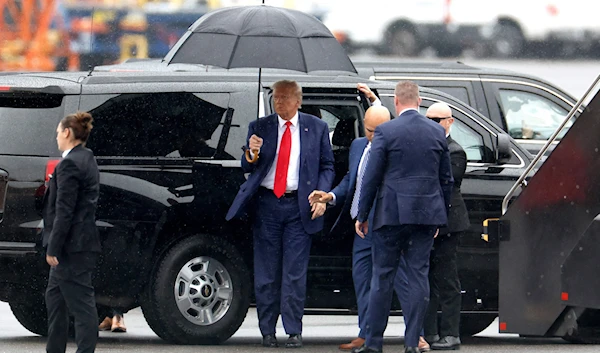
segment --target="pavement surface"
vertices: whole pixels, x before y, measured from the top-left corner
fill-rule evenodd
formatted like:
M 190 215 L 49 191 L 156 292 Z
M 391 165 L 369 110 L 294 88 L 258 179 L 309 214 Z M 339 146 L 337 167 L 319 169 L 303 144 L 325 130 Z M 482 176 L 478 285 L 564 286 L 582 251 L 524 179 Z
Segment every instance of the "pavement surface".
M 266 349 L 260 345 L 261 338 L 257 325 L 256 311 L 251 308 L 243 325 L 234 336 L 221 345 L 209 346 L 185 346 L 169 344 L 156 336 L 146 323 L 140 309 L 135 309 L 124 315 L 128 331 L 124 333 L 100 332 L 96 352 L 120 352 L 177 353 L 190 352 L 219 353 L 266 352 L 290 352 L 286 348 Z M 498 322 L 495 321 L 484 331 L 476 336 L 463 340 L 462 352 L 496 352 L 500 353 L 517 352 L 567 352 L 595 353 L 600 351 L 600 346 L 590 345 L 572 345 L 560 339 L 530 338 L 522 338 L 516 335 L 498 333 Z M 336 346 L 354 338 L 357 333 L 357 316 L 304 316 L 304 348 L 295 351 L 299 353 L 329 353 L 340 352 Z M 45 338 L 35 335 L 24 329 L 12 315 L 8 304 L 0 302 L 0 353 L 24 353 L 43 352 L 45 348 Z M 385 334 L 384 352 L 404 352 L 402 335 L 404 331 L 403 317 L 392 317 Z M 278 329 L 280 342 L 285 339 L 283 328 L 279 322 Z M 74 353 L 76 349 L 74 342 L 70 342 L 66 353 Z

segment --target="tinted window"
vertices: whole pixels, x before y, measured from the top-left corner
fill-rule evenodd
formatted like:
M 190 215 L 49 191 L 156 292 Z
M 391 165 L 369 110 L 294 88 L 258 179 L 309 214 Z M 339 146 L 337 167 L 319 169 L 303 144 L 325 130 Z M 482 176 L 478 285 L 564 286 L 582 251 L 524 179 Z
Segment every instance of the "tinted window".
M 465 151 L 467 156 L 467 160 L 471 162 L 485 162 L 486 149 L 483 136 L 475 130 L 456 118 L 456 114 L 454 110 L 453 111 L 454 122 L 450 128 L 450 133 L 452 137 Z M 428 107 L 422 106 L 419 109 L 421 114 L 425 115 Z
M 329 130 L 330 141 L 334 150 L 340 148 L 349 147 L 354 139 L 358 137 L 358 122 L 361 115 L 361 111 L 357 104 L 347 105 L 336 105 L 326 102 L 321 103 L 317 101 L 305 101 L 300 111 L 314 115 L 320 118 L 328 124 Z
M 469 95 L 467 89 L 463 87 L 447 87 L 443 86 L 441 87 L 431 86 L 427 86 L 427 87 L 436 89 L 442 91 L 459 99 L 459 100 L 468 104 L 470 104 Z
M 501 111 L 505 118 L 509 134 L 512 138 L 547 140 L 563 121 L 568 112 L 558 105 L 542 96 L 528 92 L 513 90 L 502 89 L 499 91 L 500 97 L 500 105 Z M 569 122 L 558 137 L 561 138 L 573 123 Z
M 63 118 L 64 110 L 62 103 L 65 97 L 56 95 L 43 95 L 33 94 L 25 96 L 11 95 L 0 95 L 0 134 L 0 154 L 42 156 L 48 156 L 56 152 L 55 132 L 57 124 Z
M 228 94 L 199 94 L 183 92 L 179 93 L 131 94 L 126 94 L 110 97 L 89 111 L 94 117 L 94 128 L 87 145 L 94 151 L 96 156 L 127 156 L 179 158 L 184 157 L 212 157 L 219 158 L 218 153 L 225 147 L 221 138 L 226 121 L 232 111 L 228 110 Z
M 463 147 L 466 153 L 468 161 L 475 162 L 484 162 L 485 158 L 484 157 L 485 145 L 482 136 L 477 132 L 473 130 L 456 118 L 450 129 L 452 138 Z

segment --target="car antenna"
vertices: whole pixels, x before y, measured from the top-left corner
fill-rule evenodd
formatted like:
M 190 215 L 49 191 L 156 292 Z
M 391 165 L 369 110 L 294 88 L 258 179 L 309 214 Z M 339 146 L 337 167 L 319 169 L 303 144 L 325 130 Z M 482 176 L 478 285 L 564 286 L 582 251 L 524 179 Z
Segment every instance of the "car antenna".
M 92 7 L 91 19 L 90 32 L 90 38 L 89 36 L 90 44 L 90 48 L 89 52 L 91 56 L 93 49 L 93 39 L 94 41 L 93 33 L 94 17 L 95 11 L 95 7 Z M 92 76 L 92 71 L 93 73 L 94 68 L 95 67 L 90 64 L 88 64 L 88 77 Z

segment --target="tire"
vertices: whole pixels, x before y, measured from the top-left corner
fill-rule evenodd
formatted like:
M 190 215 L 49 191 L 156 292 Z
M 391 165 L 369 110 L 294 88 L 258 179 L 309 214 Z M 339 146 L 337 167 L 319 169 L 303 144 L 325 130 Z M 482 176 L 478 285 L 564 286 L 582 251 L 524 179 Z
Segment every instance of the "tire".
M 519 28 L 512 24 L 508 23 L 498 23 L 495 28 L 491 43 L 491 52 L 493 56 L 500 58 L 512 58 L 520 56 L 525 41 Z
M 158 336 L 170 342 L 178 344 L 220 344 L 233 335 L 243 323 L 249 307 L 251 294 L 250 277 L 246 266 L 238 252 L 232 245 L 222 239 L 210 236 L 194 236 L 180 240 L 159 258 L 154 272 L 150 277 L 148 290 L 141 306 L 147 323 Z
M 391 27 L 388 32 L 386 44 L 388 48 L 387 52 L 393 56 L 408 57 L 416 56 L 419 52 L 419 43 L 416 34 L 410 25 L 405 23 L 400 23 Z
M 593 344 L 595 345 L 600 344 L 600 327 L 596 327 L 592 328 L 583 327 L 576 330 L 562 337 L 566 341 L 571 343 L 580 344 Z
M 46 306 L 43 302 L 35 304 L 17 303 L 9 303 L 12 312 L 21 325 L 31 332 L 38 335 L 47 336 L 48 326 Z
M 460 333 L 461 337 L 467 337 L 472 336 L 481 332 L 484 330 L 496 319 L 497 315 L 495 314 L 481 313 L 483 314 L 477 314 L 461 315 L 460 326 Z

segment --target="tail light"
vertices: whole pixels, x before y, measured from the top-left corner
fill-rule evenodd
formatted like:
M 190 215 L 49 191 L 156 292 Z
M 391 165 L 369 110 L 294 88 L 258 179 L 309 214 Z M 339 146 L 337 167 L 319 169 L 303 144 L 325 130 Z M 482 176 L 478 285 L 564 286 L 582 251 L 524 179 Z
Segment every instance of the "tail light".
M 35 193 L 35 197 L 41 199 L 44 195 L 47 188 L 48 183 L 50 179 L 50 175 L 55 172 L 54 171 L 56 167 L 56 166 L 60 160 L 58 159 L 49 159 L 46 165 L 45 172 L 44 184 L 43 184 L 37 189 Z
M 47 162 L 45 172 L 45 183 L 46 183 L 50 180 L 50 176 L 51 176 L 60 160 L 58 159 L 51 159 Z

